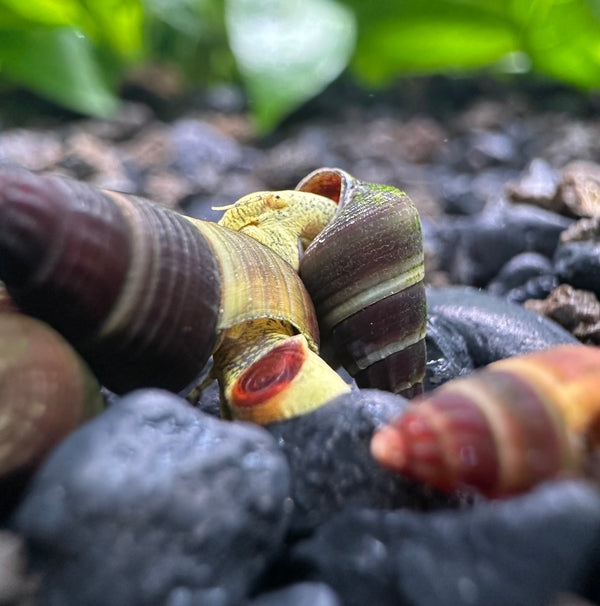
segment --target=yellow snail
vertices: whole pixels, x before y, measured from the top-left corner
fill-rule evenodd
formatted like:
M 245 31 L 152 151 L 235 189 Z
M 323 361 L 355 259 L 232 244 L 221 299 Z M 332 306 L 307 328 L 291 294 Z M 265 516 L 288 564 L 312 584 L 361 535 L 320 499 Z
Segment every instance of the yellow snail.
M 375 433 L 371 445 L 372 454 L 380 463 L 405 475 L 447 491 L 467 487 L 475 488 L 488 497 L 506 497 L 525 491 L 538 483 L 562 474 L 581 473 L 585 467 L 588 454 L 600 445 L 600 349 L 594 346 L 565 345 L 495 362 L 467 377 L 452 380 L 428 394 L 414 399 L 397 419 Z
M 407 195 L 394 187 L 363 182 L 338 168 L 321 168 L 311 173 L 298 184 L 296 192 L 263 192 L 247 196 L 228 208 L 220 223 L 248 234 L 266 244 L 297 268 L 315 305 L 326 357 L 332 364 L 341 363 L 356 380 L 359 387 L 378 388 L 408 396 L 420 394 L 425 371 L 426 300 L 424 286 L 424 260 L 420 220 L 417 210 Z M 336 203 L 334 220 L 318 212 L 308 194 L 324 197 Z M 280 204 L 284 198 L 297 200 L 292 213 L 290 206 Z M 298 237 L 305 248 L 300 256 L 298 250 Z
M 22 312 L 41 318 L 61 332 L 86 359 L 103 384 L 119 393 L 143 386 L 159 386 L 178 391 L 194 379 L 213 353 L 215 368 L 232 415 L 262 423 L 306 412 L 350 388 L 318 355 L 318 329 L 313 306 L 298 275 L 286 260 L 249 236 L 213 223 L 195 220 L 135 196 L 101 190 L 82 183 L 58 177 L 36 175 L 25 170 L 5 168 L 0 171 L 0 278 Z M 290 209 L 296 198 L 318 210 L 319 221 L 326 223 L 335 213 L 335 203 L 321 196 L 293 192 Z
M 189 384 L 213 354 L 213 374 L 218 380 L 230 416 L 265 423 L 307 412 L 350 388 L 318 355 L 318 327 L 311 298 L 295 270 L 299 270 L 317 304 L 322 328 L 336 356 L 355 375 L 359 384 L 408 393 L 418 392 L 424 371 L 425 298 L 423 288 L 423 255 L 418 214 L 407 196 L 394 188 L 360 182 L 339 169 L 320 169 L 305 179 L 296 190 L 250 194 L 229 207 L 219 224 L 192 219 L 136 196 L 96 189 L 83 183 L 7 168 L 0 170 L 0 277 L 19 310 L 48 321 L 71 341 L 105 385 L 119 393 L 150 384 L 178 391 Z

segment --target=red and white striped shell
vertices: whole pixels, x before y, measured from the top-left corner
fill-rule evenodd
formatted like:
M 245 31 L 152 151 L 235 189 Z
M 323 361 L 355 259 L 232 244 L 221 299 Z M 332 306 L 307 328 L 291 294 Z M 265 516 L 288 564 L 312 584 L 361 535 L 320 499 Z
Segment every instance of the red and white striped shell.
M 446 491 L 472 486 L 488 497 L 504 497 L 525 491 L 540 482 L 564 474 L 580 473 L 588 450 L 598 445 L 600 434 L 600 348 L 581 345 L 563 345 L 544 351 L 498 361 L 466 377 L 450 381 L 429 394 L 413 400 L 399 417 L 376 433 L 371 442 L 372 454 L 380 463 L 407 476 Z

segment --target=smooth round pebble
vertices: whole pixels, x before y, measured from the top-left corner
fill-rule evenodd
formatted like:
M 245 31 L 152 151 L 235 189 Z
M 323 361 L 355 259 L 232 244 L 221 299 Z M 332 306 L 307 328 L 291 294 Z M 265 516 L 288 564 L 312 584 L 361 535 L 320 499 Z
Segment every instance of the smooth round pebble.
M 544 349 L 564 343 L 578 343 L 577 339 L 555 322 L 523 307 L 474 288 L 457 286 L 439 289 L 428 288 L 426 292 L 428 312 L 428 330 L 426 339 L 428 360 L 425 388 L 430 389 L 457 376 L 470 373 L 474 369 L 500 359 Z

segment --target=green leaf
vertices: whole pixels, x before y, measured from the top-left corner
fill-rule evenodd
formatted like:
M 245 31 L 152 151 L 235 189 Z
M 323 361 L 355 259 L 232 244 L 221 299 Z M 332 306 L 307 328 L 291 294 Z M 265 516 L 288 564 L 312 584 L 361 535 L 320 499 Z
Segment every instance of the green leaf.
M 427 73 L 467 69 L 493 63 L 505 55 L 518 50 L 518 39 L 512 23 L 498 8 L 498 3 L 431 0 L 427 2 L 409 1 L 395 3 L 393 7 L 383 1 L 369 17 L 365 12 L 361 27 L 353 67 L 362 78 L 371 84 L 381 84 L 401 74 Z
M 28 31 L 0 31 L 0 72 L 15 82 L 26 86 L 37 93 L 73 110 L 99 116 L 108 117 L 117 110 L 118 100 L 105 84 L 93 56 L 88 40 L 77 30 L 65 28 Z
M 512 8 L 515 21 L 521 32 L 523 49 L 529 56 L 535 69 L 541 72 L 576 86 L 592 88 L 600 86 L 600 25 L 598 9 L 598 3 L 590 3 L 583 0 L 526 0 L 513 0 Z
M 301 2 L 285 0 L 227 0 L 226 5 L 226 22 L 230 44 L 248 91 L 252 105 L 253 115 L 260 130 L 264 132 L 270 130 L 286 115 L 305 101 L 315 95 L 340 74 L 347 64 L 354 49 L 356 25 L 352 12 L 332 0 L 305 0 Z
M 38 29 L 42 26 L 50 28 L 65 26 L 78 29 L 97 43 L 105 46 L 124 59 L 137 59 L 142 53 L 142 32 L 143 10 L 142 0 L 0 0 L 0 28 L 25 30 Z

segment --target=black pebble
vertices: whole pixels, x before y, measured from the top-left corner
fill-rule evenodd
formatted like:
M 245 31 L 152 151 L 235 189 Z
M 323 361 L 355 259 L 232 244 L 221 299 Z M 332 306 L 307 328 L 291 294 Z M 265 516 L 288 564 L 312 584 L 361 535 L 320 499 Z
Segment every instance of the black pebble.
M 423 232 L 425 245 L 435 251 L 439 268 L 449 272 L 453 282 L 480 287 L 486 286 L 509 260 L 521 253 L 529 251 L 537 252 L 551 259 L 558 244 L 560 233 L 571 224 L 572 220 L 542 209 L 528 205 L 518 205 L 498 203 L 475 215 L 453 219 L 445 218 L 443 223 L 435 224 L 426 221 Z
M 600 243 L 589 240 L 572 242 L 561 245 L 556 251 L 554 258 L 555 269 L 561 282 L 567 283 L 577 289 L 588 290 L 600 297 Z
M 521 306 L 472 288 L 459 286 L 440 289 L 427 288 L 428 326 L 426 341 L 428 362 L 425 389 L 431 389 L 448 380 L 500 359 L 531 352 L 566 343 L 578 343 L 577 339 L 556 323 Z
M 403 506 L 420 509 L 456 504 L 456 500 L 409 481 L 397 474 L 387 471 L 374 461 L 370 454 L 370 442 L 374 429 L 401 413 L 406 403 L 404 398 L 382 391 L 366 389 L 341 395 L 310 413 L 267 426 L 268 431 L 274 436 L 288 460 L 291 469 L 292 485 L 291 492 L 294 505 L 290 529 L 292 536 L 307 534 L 337 511 L 350 506 L 382 508 Z
M 510 291 L 527 283 L 530 279 L 544 275 L 552 275 L 554 271 L 552 263 L 549 258 L 538 253 L 530 252 L 525 252 L 514 257 L 504 265 L 496 276 L 489 284 L 487 289 L 489 293 L 498 296 L 505 296 Z
M 598 547 L 600 538 L 600 496 L 587 484 L 572 482 L 555 482 L 540 487 L 527 495 L 502 502 L 481 503 L 469 511 L 448 511 L 425 514 L 406 511 L 353 510 L 338 514 L 325 524 L 310 538 L 298 544 L 291 555 L 291 567 L 308 578 L 330 584 L 346 606 L 363 606 L 370 603 L 379 606 L 507 606 L 546 606 L 562 591 L 577 592 L 581 586 L 581 575 L 592 552 Z
M 53 453 L 33 480 L 29 494 L 16 513 L 13 527 L 27 539 L 35 570 L 44 576 L 39 601 L 42 606 L 102 606 L 111 605 L 144 606 L 237 606 L 269 564 L 281 542 L 286 529 L 289 474 L 287 463 L 270 435 L 260 427 L 227 422 L 202 414 L 175 395 L 159 390 L 139 390 L 114 403 L 107 411 L 69 436 Z
M 342 606 L 341 602 L 333 590 L 327 585 L 323 583 L 305 582 L 290 585 L 280 589 L 271 591 L 260 595 L 252 601 L 248 602 L 245 606 Z

